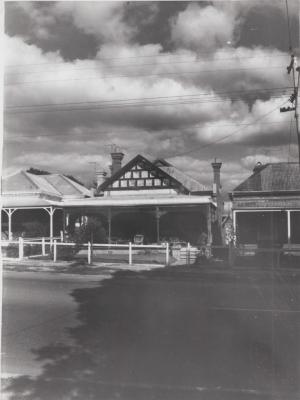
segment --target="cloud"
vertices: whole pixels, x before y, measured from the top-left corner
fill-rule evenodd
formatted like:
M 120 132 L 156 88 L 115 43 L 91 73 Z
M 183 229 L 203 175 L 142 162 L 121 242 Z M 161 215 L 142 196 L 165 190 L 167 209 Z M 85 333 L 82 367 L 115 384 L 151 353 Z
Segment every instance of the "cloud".
M 222 9 L 212 6 L 201 7 L 196 4 L 189 4 L 185 10 L 181 12 L 171 21 L 172 39 L 177 45 L 196 50 L 205 50 L 211 52 L 216 48 L 224 46 L 228 42 L 233 40 L 235 24 L 234 16 Z
M 222 46 L 222 40 L 235 40 L 236 29 L 239 28 L 241 12 L 222 4 L 200 7 L 196 4 L 188 4 L 185 10 L 174 17 L 171 23 L 174 47 L 167 52 L 161 43 L 137 44 L 134 24 L 126 24 L 124 17 L 125 4 L 58 2 L 36 10 L 37 27 L 47 30 L 50 35 L 54 32 L 53 20 L 75 24 L 78 30 L 95 35 L 99 47 L 94 58 L 64 60 L 60 51 L 48 51 L 42 46 L 26 42 L 26 38 L 19 36 L 5 36 L 6 64 L 19 66 L 7 68 L 5 79 L 5 107 L 15 106 L 5 111 L 5 166 L 34 166 L 90 178 L 92 171 L 91 161 L 97 161 L 105 167 L 109 164 L 109 143 L 115 143 L 123 149 L 128 160 L 139 152 L 149 157 L 168 157 L 177 166 L 206 184 L 211 182 L 212 175 L 210 163 L 215 156 L 223 160 L 222 177 L 224 187 L 230 188 L 251 172 L 250 160 L 257 154 L 264 154 L 264 148 L 268 148 L 268 158 L 278 157 L 278 149 L 286 157 L 289 145 L 290 114 L 278 112 L 280 105 L 289 98 L 290 91 L 281 89 L 291 84 L 285 70 L 290 55 L 274 48 Z M 199 48 L 190 27 L 198 21 L 191 21 L 196 14 L 202 25 L 197 28 L 204 41 L 211 41 L 210 54 L 199 54 Z M 211 16 L 219 19 L 213 30 L 206 24 Z M 291 147 L 293 155 L 297 155 L 294 145 L 296 137 L 292 131 Z M 29 13 L 33 5 L 25 7 Z M 154 6 L 152 17 L 158 11 Z
M 123 20 L 126 4 L 126 2 L 111 2 L 107 1 L 101 2 L 84 2 L 63 1 L 55 3 L 54 12 L 56 16 L 67 18 L 71 18 L 75 25 L 86 33 L 94 35 L 100 39 L 109 41 L 110 42 L 123 42 L 130 39 L 134 32 L 134 28 L 127 26 Z

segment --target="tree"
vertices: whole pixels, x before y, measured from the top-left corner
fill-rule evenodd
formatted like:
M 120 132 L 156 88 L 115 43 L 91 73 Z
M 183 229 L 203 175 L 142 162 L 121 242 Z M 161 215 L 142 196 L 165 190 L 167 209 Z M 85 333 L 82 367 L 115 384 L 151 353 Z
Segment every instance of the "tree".
M 26 172 L 37 175 L 50 175 L 51 173 L 47 171 L 38 169 L 31 167 L 26 171 Z

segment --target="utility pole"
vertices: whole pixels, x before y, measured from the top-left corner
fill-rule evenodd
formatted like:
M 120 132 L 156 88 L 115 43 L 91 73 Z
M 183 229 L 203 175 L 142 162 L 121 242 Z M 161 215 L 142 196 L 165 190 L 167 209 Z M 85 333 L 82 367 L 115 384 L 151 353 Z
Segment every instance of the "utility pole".
M 295 119 L 296 129 L 298 144 L 298 154 L 299 166 L 300 164 L 300 139 L 299 124 L 298 101 L 299 86 L 300 74 L 300 68 L 297 64 L 297 59 L 294 54 L 291 54 L 291 60 L 289 65 L 287 68 L 287 72 L 289 75 L 292 71 L 293 87 L 293 92 L 290 97 L 289 100 L 292 105 L 293 106 L 283 107 L 280 108 L 280 112 L 285 112 L 294 111 L 294 115 Z M 296 78 L 296 73 L 298 74 Z

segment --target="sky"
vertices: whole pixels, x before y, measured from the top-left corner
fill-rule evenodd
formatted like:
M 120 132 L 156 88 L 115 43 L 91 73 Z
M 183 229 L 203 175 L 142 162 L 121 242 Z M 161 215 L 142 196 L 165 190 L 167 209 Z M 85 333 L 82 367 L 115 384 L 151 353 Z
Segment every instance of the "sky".
M 299 55 L 299 12 L 297 0 L 288 0 L 288 20 L 285 0 L 243 0 L 237 1 L 181 2 L 90 2 L 86 1 L 30 2 L 5 2 L 4 43 L 4 108 L 3 176 L 21 169 L 33 167 L 56 173 L 71 174 L 87 184 L 93 180 L 95 168 L 108 171 L 111 149 L 115 146 L 125 154 L 125 163 L 139 153 L 150 159 L 163 158 L 206 185 L 212 185 L 211 163 L 215 158 L 222 163 L 221 178 L 224 189 L 230 191 L 249 175 L 257 162 L 296 161 L 298 156 L 295 123 L 292 112 L 280 113 L 279 107 L 292 106 L 288 101 L 292 91 L 292 78 L 286 69 L 290 62 L 290 48 Z

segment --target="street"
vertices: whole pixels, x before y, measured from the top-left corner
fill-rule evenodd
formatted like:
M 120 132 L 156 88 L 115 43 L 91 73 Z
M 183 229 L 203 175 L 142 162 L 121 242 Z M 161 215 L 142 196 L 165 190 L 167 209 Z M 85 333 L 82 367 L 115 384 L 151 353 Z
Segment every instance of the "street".
M 71 339 L 65 332 L 65 328 L 76 325 L 76 303 L 69 294 L 77 287 L 92 287 L 96 282 L 90 277 L 85 277 L 70 275 L 61 275 L 33 272 L 3 272 L 3 306 L 2 341 L 2 376 L 7 377 L 18 375 L 38 375 L 41 371 L 42 363 L 36 360 L 36 356 L 31 350 L 57 342 L 64 343 Z M 98 276 L 97 281 L 102 279 Z
M 119 271 L 110 279 L 97 282 L 72 281 L 37 277 L 25 278 L 26 272 L 15 277 L 4 276 L 3 333 L 4 373 L 17 375 L 6 384 L 4 392 L 13 400 L 103 399 L 146 400 L 200 399 L 209 400 L 278 399 L 297 400 L 300 395 L 300 291 L 300 272 L 272 270 L 246 269 L 225 270 L 194 267 L 171 267 L 163 269 L 141 272 Z

